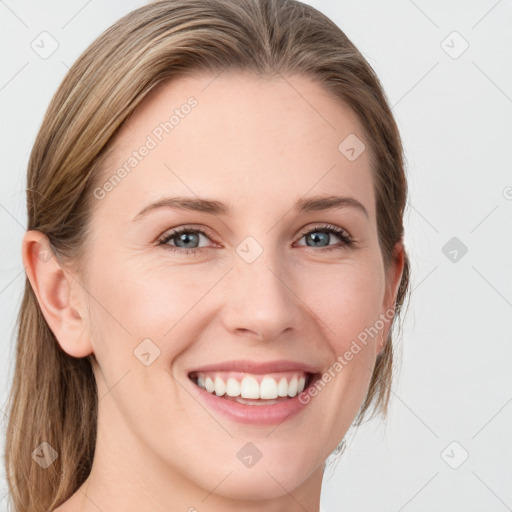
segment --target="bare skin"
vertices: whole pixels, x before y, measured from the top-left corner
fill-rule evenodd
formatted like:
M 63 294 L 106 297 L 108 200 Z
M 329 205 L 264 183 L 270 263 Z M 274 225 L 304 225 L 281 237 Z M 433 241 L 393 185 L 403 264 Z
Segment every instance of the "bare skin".
M 246 425 L 222 416 L 195 398 L 194 384 L 187 376 L 189 368 L 237 359 L 269 362 L 279 358 L 312 364 L 326 372 L 357 336 L 393 307 L 403 268 L 403 247 L 398 243 L 394 263 L 386 270 L 378 242 L 375 202 L 369 147 L 355 113 L 329 97 L 321 87 L 303 76 L 262 80 L 249 75 L 219 75 L 175 80 L 156 89 L 138 108 L 116 138 L 115 160 L 105 172 L 105 181 L 153 134 L 154 129 L 192 96 L 198 101 L 122 180 L 97 199 L 92 220 L 92 236 L 87 245 L 87 275 L 81 276 L 51 260 L 38 259 L 38 251 L 48 250 L 47 239 L 40 232 L 28 231 L 23 240 L 23 260 L 44 314 L 62 349 L 77 358 L 94 354 L 94 371 L 100 396 L 97 446 L 91 474 L 85 483 L 56 512 L 125 511 L 272 512 L 319 511 L 324 462 L 345 435 L 367 393 L 376 358 L 389 332 L 389 320 L 300 413 L 276 426 Z M 215 199 L 231 209 L 227 215 L 160 207 L 133 221 L 141 209 L 165 196 Z M 349 205 L 334 209 L 304 212 L 292 211 L 296 200 L 321 195 L 348 196 L 358 201 L 366 210 Z M 205 229 L 195 245 L 179 246 L 178 236 L 161 244 L 162 235 L 181 227 Z M 351 162 L 337 146 L 351 133 L 366 143 L 366 151 Z M 147 338 L 161 352 L 148 367 L 134 355 L 135 349 Z M 249 469 L 236 455 L 248 441 L 261 451 L 261 459 Z M 263 252 L 250 264 L 236 250 L 250 236 L 255 242 L 247 248 Z M 322 229 L 328 224 L 345 230 L 354 241 L 350 246 Z M 314 245 L 306 231 L 318 234 L 326 244 Z

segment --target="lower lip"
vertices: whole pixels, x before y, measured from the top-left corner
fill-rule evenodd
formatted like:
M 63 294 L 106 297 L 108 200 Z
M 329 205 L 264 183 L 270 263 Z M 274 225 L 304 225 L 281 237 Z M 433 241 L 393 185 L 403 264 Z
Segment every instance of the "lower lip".
M 304 404 L 299 401 L 299 394 L 292 398 L 270 405 L 247 405 L 223 398 L 211 393 L 191 382 L 193 386 L 200 397 L 206 404 L 210 408 L 230 419 L 240 423 L 256 425 L 276 425 L 290 419 L 297 414 L 307 406 L 309 402 Z

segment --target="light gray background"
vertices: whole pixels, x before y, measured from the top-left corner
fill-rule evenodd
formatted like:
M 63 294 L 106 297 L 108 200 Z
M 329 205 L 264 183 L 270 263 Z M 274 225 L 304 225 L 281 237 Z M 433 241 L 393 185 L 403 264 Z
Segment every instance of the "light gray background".
M 406 242 L 413 268 L 411 302 L 399 348 L 402 356 L 401 373 L 393 388 L 390 418 L 385 426 L 378 419 L 347 435 L 351 445 L 335 471 L 326 471 L 321 505 L 325 512 L 505 511 L 512 508 L 512 338 L 512 245 L 510 224 L 512 208 L 512 30 L 512 2 L 508 0 L 471 1 L 344 1 L 313 0 L 307 1 L 335 21 L 368 59 L 382 81 L 402 133 L 411 195 L 406 216 Z M 20 247 L 26 223 L 25 194 L 26 167 L 31 147 L 50 99 L 72 63 L 93 39 L 122 15 L 145 3 L 141 1 L 0 1 L 0 42 L 2 50 L 0 77 L 1 132 L 0 251 L 1 376 L 0 387 L 2 412 L 11 378 L 15 338 L 14 324 L 21 298 L 24 275 Z M 56 52 L 43 60 L 30 45 L 45 30 L 59 43 Z M 0 509 L 5 510 L 6 483 L 2 477 Z M 453 236 L 456 245 L 442 249 Z M 459 244 L 468 247 L 463 256 Z

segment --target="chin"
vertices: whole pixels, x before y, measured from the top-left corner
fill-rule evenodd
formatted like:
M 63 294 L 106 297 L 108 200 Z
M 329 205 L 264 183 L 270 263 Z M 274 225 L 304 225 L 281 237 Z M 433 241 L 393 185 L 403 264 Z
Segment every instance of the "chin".
M 234 459 L 230 453 L 226 458 L 230 461 L 222 465 L 222 469 L 216 468 L 213 472 L 217 478 L 208 478 L 207 490 L 217 486 L 215 493 L 232 499 L 243 500 L 268 500 L 277 498 L 291 492 L 299 487 L 317 470 L 321 469 L 322 473 L 325 460 L 317 454 L 311 452 L 311 445 L 305 446 L 303 450 L 295 443 L 283 443 L 267 441 L 255 441 L 253 445 L 238 441 Z M 246 454 L 253 454 L 253 460 Z

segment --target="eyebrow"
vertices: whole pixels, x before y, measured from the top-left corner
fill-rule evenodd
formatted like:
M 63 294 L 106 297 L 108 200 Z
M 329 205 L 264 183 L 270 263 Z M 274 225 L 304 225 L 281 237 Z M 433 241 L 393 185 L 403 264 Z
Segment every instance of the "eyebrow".
M 161 208 L 169 208 L 194 211 L 215 215 L 229 215 L 230 211 L 229 207 L 225 204 L 219 201 L 202 198 L 180 197 L 165 197 L 143 208 L 133 219 L 134 221 L 139 219 L 154 210 Z M 369 215 L 364 205 L 354 198 L 343 196 L 324 195 L 298 199 L 293 208 L 295 213 L 321 211 L 350 207 L 362 212 L 369 219 Z

